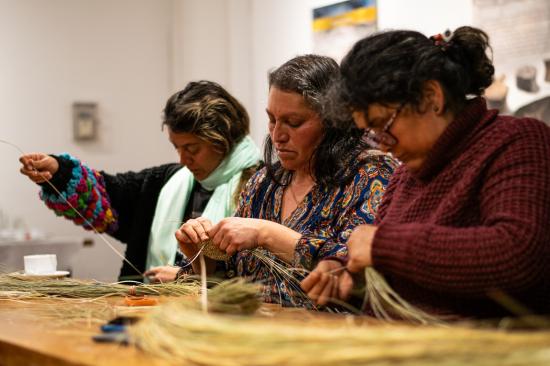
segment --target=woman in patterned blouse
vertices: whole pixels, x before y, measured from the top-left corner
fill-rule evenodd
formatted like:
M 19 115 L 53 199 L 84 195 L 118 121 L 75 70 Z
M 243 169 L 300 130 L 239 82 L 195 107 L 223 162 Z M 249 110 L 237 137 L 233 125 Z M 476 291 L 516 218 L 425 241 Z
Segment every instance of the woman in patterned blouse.
M 186 222 L 176 234 L 181 249 L 188 258 L 196 256 L 201 242 L 210 238 L 217 247 L 233 256 L 226 264 L 226 274 L 243 276 L 262 283 L 264 301 L 278 303 L 287 306 L 314 306 L 300 288 L 299 281 L 323 259 L 325 270 L 324 280 L 317 284 L 317 295 L 321 303 L 338 295 L 333 273 L 343 269 L 340 259 L 347 255 L 346 242 L 354 226 L 372 222 L 381 197 L 395 166 L 394 160 L 380 153 L 366 150 L 362 138 L 362 132 L 351 123 L 336 125 L 321 117 L 321 99 L 331 80 L 338 72 L 338 65 L 331 58 L 313 55 L 295 57 L 270 73 L 268 105 L 266 109 L 269 122 L 269 129 L 264 156 L 267 165 L 251 178 L 243 191 L 234 217 L 224 219 L 214 227 L 207 218 L 192 219 Z M 198 261 L 192 263 L 194 272 L 201 270 Z M 288 272 L 293 276 L 285 276 L 273 266 Z M 215 266 L 206 264 L 210 270 Z

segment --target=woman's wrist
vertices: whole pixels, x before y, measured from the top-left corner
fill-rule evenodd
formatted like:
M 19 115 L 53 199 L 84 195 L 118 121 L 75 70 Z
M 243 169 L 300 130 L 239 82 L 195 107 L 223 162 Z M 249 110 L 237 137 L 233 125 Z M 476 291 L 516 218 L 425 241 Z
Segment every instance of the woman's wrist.
M 258 247 L 262 247 L 273 253 L 280 258 L 288 262 L 292 260 L 297 243 L 302 235 L 292 229 L 278 223 L 266 220 L 258 220 Z
M 262 247 L 266 249 L 270 250 L 270 237 L 269 233 L 271 229 L 270 228 L 270 221 L 263 220 L 261 219 L 257 219 L 257 240 L 256 244 L 258 247 Z

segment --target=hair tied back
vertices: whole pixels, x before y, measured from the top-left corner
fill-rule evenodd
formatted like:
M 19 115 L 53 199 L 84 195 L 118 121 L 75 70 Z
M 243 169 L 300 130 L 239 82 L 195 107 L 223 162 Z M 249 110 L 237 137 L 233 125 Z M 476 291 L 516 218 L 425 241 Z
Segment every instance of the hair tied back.
M 448 28 L 444 33 L 440 33 L 436 35 L 431 36 L 430 39 L 436 47 L 439 47 L 442 51 L 446 51 L 450 46 L 452 41 L 451 41 L 453 34 Z

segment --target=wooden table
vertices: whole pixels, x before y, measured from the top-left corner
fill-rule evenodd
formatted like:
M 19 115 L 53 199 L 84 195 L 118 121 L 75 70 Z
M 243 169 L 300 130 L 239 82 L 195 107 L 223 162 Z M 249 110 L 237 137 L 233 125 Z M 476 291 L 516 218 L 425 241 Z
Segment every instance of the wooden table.
M 79 365 L 108 366 L 113 365 L 136 366 L 145 365 L 149 366 L 162 365 L 169 365 L 165 361 L 152 358 L 134 347 L 111 343 L 97 343 L 92 340 L 93 335 L 100 334 L 99 323 L 88 324 L 84 321 L 68 321 L 61 316 L 45 316 L 45 311 L 53 307 L 61 312 L 67 312 L 77 306 L 81 309 L 91 309 L 94 304 L 65 300 L 32 300 L 12 301 L 0 299 L 0 366 L 29 365 L 45 366 L 54 365 Z M 280 318 L 290 318 L 303 321 L 311 318 L 334 317 L 334 314 L 322 314 L 310 312 L 304 309 L 283 308 L 273 304 L 264 304 L 258 313 L 270 316 L 276 316 Z M 114 297 L 107 300 L 111 305 L 122 305 L 116 309 L 133 310 L 123 306 L 123 299 Z
M 55 365 L 91 365 L 95 366 L 106 365 L 146 366 L 165 365 L 166 363 L 153 359 L 131 346 L 126 346 L 111 343 L 107 344 L 95 342 L 91 339 L 92 335 L 100 333 L 97 324 L 92 325 L 80 324 L 51 325 L 56 322 L 42 316 L 45 305 L 44 300 L 31 300 L 26 304 L 3 300 L 0 300 L 0 366 L 25 365 L 38 365 L 42 366 Z M 59 309 L 63 309 L 65 302 L 58 300 Z M 56 302 L 48 299 L 48 306 L 55 306 Z M 110 300 L 122 302 L 120 299 Z

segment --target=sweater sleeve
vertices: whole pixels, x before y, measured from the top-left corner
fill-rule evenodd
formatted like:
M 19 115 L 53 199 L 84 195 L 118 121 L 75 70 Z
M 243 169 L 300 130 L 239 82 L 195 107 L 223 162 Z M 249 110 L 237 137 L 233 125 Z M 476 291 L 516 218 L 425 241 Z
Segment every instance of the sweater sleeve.
M 64 217 L 88 230 L 94 229 L 100 232 L 114 233 L 117 229 L 117 212 L 112 208 L 102 175 L 98 172 L 88 167 L 75 158 L 67 154 L 55 156 L 59 163 L 59 169 L 50 182 L 58 191 L 57 193 L 50 185 L 42 184 L 42 189 L 40 196 L 47 206 L 54 211 L 56 215 Z
M 351 183 L 340 194 L 336 194 L 329 210 L 337 211 L 334 224 L 323 224 L 308 232 L 303 233 L 296 246 L 293 264 L 294 266 L 311 270 L 316 266 L 319 261 L 328 258 L 337 258 L 346 259 L 348 252 L 347 241 L 354 228 L 359 225 L 373 223 L 389 179 L 395 167 L 395 161 L 386 156 L 380 156 L 361 167 Z
M 481 172 L 479 200 L 481 224 L 470 227 L 456 227 L 417 223 L 381 223 L 373 240 L 373 265 L 383 273 L 388 273 L 411 280 L 429 289 L 457 294 L 480 296 L 495 288 L 511 293 L 524 291 L 543 281 L 547 273 L 550 239 L 548 224 L 550 220 L 550 139 L 547 127 L 540 124 L 520 124 L 518 120 L 512 140 L 500 149 L 486 165 L 485 172 Z

